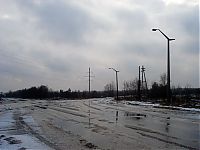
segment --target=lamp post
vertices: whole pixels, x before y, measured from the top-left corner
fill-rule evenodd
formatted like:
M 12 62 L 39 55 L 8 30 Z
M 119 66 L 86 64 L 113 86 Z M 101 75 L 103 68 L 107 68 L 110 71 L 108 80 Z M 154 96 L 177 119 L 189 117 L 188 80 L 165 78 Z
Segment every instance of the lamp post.
M 113 69 L 111 70 L 115 71 L 116 75 L 116 82 L 117 94 L 117 102 L 118 100 L 118 73 L 119 71 L 113 68 L 107 68 L 109 69 Z
M 171 104 L 172 104 L 171 97 L 170 82 L 170 41 L 172 41 L 176 39 L 172 39 L 170 38 L 159 29 L 154 29 L 156 28 L 152 29 L 152 31 L 157 31 L 158 30 L 167 40 L 167 98 L 169 103 L 171 100 Z

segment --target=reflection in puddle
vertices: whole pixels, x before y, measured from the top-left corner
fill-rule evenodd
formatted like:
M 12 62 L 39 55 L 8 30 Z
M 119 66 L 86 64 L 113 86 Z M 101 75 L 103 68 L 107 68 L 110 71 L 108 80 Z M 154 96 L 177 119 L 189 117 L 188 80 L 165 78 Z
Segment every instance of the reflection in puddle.
M 165 130 L 168 134 L 169 133 L 170 121 L 170 117 L 167 117 L 165 120 Z
M 147 116 L 146 115 L 146 114 L 135 113 L 133 112 L 125 112 L 124 115 L 125 116 L 135 119 L 139 119 L 137 120 L 142 119 Z
M 88 119 L 89 125 L 89 129 L 91 124 L 90 109 L 90 99 L 89 101 L 89 105 L 88 109 L 89 107 L 88 113 L 89 117 L 88 115 L 89 121 Z
M 116 124 L 118 121 L 118 111 L 116 111 Z
M 108 105 L 99 103 L 95 103 L 91 100 L 83 102 L 81 107 L 81 101 L 72 101 L 79 103 L 79 112 L 81 116 L 71 112 L 65 111 L 68 113 L 64 115 L 81 123 L 68 122 L 64 122 L 63 127 L 66 131 L 70 131 L 75 134 L 79 135 L 85 139 L 90 143 L 106 149 L 130 149 L 134 146 L 136 146 L 136 149 L 143 148 L 137 143 L 141 142 L 143 146 L 152 147 L 152 149 L 159 149 L 172 149 L 189 147 L 193 148 L 198 147 L 197 142 L 193 142 L 194 140 L 199 138 L 199 137 L 196 131 L 198 128 L 198 123 L 192 123 L 186 118 L 182 119 L 182 114 L 181 117 L 177 115 L 177 111 L 172 111 L 156 109 L 140 107 L 131 107 L 131 108 L 119 105 Z M 82 117 L 83 114 L 87 117 Z M 193 127 L 192 129 L 188 126 Z M 183 128 L 184 132 L 181 131 Z

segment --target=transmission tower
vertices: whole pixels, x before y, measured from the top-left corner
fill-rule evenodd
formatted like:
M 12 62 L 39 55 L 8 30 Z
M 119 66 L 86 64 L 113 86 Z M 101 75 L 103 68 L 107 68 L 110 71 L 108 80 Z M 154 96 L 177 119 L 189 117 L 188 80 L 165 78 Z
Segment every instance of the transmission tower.
M 145 94 L 147 94 L 148 88 L 146 79 L 145 70 L 146 69 L 143 65 L 141 69 L 142 76 L 142 80 L 141 85 L 142 83 L 141 87 L 142 85 L 142 89 Z

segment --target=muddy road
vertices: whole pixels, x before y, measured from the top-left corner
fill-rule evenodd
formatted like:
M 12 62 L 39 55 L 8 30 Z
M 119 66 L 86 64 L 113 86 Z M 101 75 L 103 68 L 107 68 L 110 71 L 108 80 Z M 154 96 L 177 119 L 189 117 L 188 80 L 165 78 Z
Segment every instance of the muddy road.
M 200 112 L 196 111 L 174 110 L 155 107 L 151 105 L 129 105 L 125 102 L 121 102 L 117 103 L 109 99 L 72 100 L 59 100 L 55 101 L 45 100 L 19 100 L 14 99 L 5 101 L 0 106 L 0 149 L 37 149 L 54 149 L 58 150 L 69 149 L 97 149 L 114 150 L 145 149 L 149 150 L 162 149 L 192 149 L 197 150 L 200 146 Z

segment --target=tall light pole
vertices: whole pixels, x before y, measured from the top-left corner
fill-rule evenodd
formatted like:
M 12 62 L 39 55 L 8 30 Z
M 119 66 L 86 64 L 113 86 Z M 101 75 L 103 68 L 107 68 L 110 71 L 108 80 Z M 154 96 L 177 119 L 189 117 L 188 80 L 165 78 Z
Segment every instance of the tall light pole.
M 116 82 L 117 94 L 117 102 L 118 100 L 118 73 L 119 71 L 113 68 L 107 68 L 109 69 L 113 69 L 111 70 L 115 71 L 116 75 Z
M 154 29 L 156 28 L 152 29 L 152 31 L 157 31 L 158 30 L 167 40 L 167 98 L 169 103 L 171 100 L 171 104 L 172 104 L 171 97 L 170 82 L 170 41 L 176 40 L 171 38 L 170 38 L 159 29 Z

